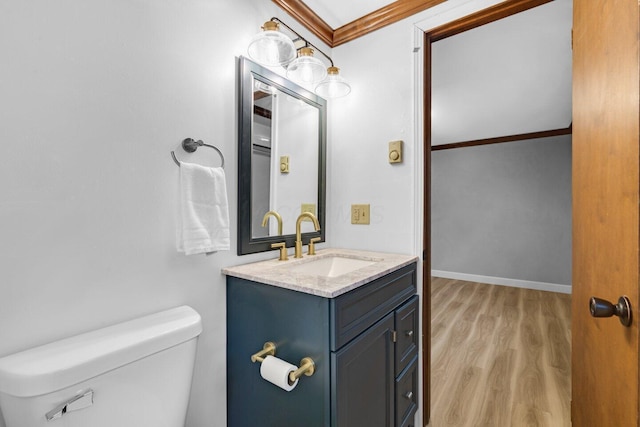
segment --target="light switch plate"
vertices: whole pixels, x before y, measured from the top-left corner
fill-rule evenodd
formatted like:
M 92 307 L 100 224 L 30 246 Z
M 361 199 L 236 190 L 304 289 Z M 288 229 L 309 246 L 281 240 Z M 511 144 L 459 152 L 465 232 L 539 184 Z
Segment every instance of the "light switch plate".
M 280 172 L 283 173 L 289 173 L 289 156 L 281 156 L 280 159 Z
M 301 213 L 308 212 L 313 213 L 311 214 L 316 215 L 316 204 L 312 203 L 302 203 L 301 206 Z M 310 219 L 305 217 L 304 219 L 303 217 L 303 221 L 311 221 Z
M 351 209 L 351 224 L 361 224 L 366 225 L 370 224 L 370 204 L 352 204 Z
M 403 159 L 402 157 L 403 141 L 399 140 L 400 141 L 393 141 L 389 142 L 389 153 L 388 155 L 389 163 L 393 164 L 396 163 L 402 163 Z

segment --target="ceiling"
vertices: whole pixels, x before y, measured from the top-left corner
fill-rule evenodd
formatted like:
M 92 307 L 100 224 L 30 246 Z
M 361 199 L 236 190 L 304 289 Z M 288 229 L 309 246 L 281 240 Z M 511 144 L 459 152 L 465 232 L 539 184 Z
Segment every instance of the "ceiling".
M 335 29 L 343 26 L 379 9 L 384 7 L 394 2 L 391 0 L 306 0 L 303 2 L 308 6 L 331 27 Z

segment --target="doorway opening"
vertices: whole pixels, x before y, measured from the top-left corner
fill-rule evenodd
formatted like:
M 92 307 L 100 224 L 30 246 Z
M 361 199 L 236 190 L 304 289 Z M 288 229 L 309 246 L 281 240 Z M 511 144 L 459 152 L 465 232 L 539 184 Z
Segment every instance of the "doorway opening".
M 453 298 L 472 293 L 471 304 L 479 308 L 492 298 L 502 301 L 523 298 L 515 306 L 523 313 L 532 306 L 525 300 L 541 298 L 518 288 L 505 296 L 485 288 L 477 282 L 564 292 L 566 298 L 537 303 L 537 311 L 566 310 L 571 280 L 571 88 L 570 12 L 568 24 L 568 80 L 565 87 L 559 88 L 556 80 L 540 73 L 526 73 L 536 67 L 536 62 L 511 65 L 501 62 L 505 58 L 489 57 L 486 63 L 477 62 L 477 54 L 483 47 L 476 30 L 484 31 L 540 10 L 537 6 L 561 7 L 572 2 L 541 0 L 520 0 L 498 5 L 425 33 L 425 115 L 424 120 L 425 142 L 424 153 L 425 225 L 423 292 L 427 309 L 432 292 L 430 280 L 432 272 L 444 279 L 434 282 L 434 292 L 442 296 L 456 286 L 466 288 Z M 484 73 L 504 83 L 509 75 L 518 74 L 520 89 L 507 86 L 504 94 L 483 86 L 474 96 L 472 85 L 479 85 L 475 77 Z M 430 347 L 424 351 L 424 401 L 425 421 L 429 419 L 431 371 Z M 538 41 L 548 36 L 549 22 L 545 20 L 538 28 L 511 22 L 520 31 Z M 533 46 L 513 39 L 508 40 L 514 50 L 502 52 L 509 62 L 530 48 L 539 59 L 540 53 Z M 424 310 L 423 327 L 425 339 L 437 334 L 443 325 L 434 323 L 432 332 L 432 317 L 442 314 Z M 551 378 L 546 383 L 557 390 L 556 395 L 570 392 L 568 380 Z M 469 369 L 459 374 L 468 382 L 488 380 L 488 374 L 475 373 Z M 563 104 L 549 102 L 538 83 L 553 85 L 552 99 L 564 96 Z M 459 322 L 469 312 L 451 317 L 448 327 L 462 334 L 465 326 Z M 535 332 L 537 327 L 547 321 L 541 318 L 537 324 L 522 325 L 527 335 L 535 341 L 541 339 Z M 474 328 L 486 334 L 491 321 L 486 313 L 471 316 L 487 327 Z M 463 50 L 461 55 L 447 55 L 457 46 L 468 50 L 474 60 L 469 62 Z M 555 319 L 545 330 L 563 331 L 563 326 Z M 517 111 L 532 107 L 532 112 L 517 117 Z M 543 103 L 542 107 L 528 104 L 532 97 Z M 518 356 L 516 366 L 537 367 L 522 364 L 525 356 Z M 477 234 L 470 225 L 472 220 L 482 232 Z M 499 72 L 487 70 L 487 65 L 498 66 Z M 547 230 L 540 229 L 544 223 L 553 225 Z M 571 342 L 566 333 L 561 342 Z M 525 85 L 521 79 L 526 75 L 530 76 Z M 502 369 L 515 363 L 502 363 Z M 459 348 L 458 355 L 468 349 Z M 469 85 L 460 85 L 461 78 Z

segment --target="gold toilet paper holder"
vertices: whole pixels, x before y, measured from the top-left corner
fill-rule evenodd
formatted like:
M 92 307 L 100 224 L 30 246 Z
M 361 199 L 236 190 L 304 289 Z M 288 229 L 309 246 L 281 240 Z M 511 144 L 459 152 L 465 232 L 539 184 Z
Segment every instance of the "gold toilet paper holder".
M 275 356 L 276 345 L 272 342 L 265 342 L 263 348 L 263 349 L 256 353 L 251 356 L 251 360 L 253 363 L 258 362 L 262 363 L 267 355 Z
M 304 375 L 309 376 L 313 375 L 315 371 L 315 364 L 312 358 L 308 357 L 304 357 L 300 362 L 300 367 L 295 371 L 289 373 L 289 383 L 293 383 L 304 374 Z
M 304 357 L 300 362 L 299 368 L 289 374 L 289 380 L 292 384 L 303 375 L 310 376 L 315 373 L 315 363 L 311 357 Z M 262 363 L 267 355 L 275 356 L 276 347 L 275 343 L 269 341 L 264 343 L 263 349 L 251 356 L 251 360 L 253 363 L 258 362 Z

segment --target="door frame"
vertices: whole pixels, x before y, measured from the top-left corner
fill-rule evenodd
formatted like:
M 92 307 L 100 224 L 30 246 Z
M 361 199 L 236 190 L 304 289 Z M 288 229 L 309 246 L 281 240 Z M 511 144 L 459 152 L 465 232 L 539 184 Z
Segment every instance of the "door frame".
M 423 201 L 423 214 L 422 289 L 421 293 L 423 297 L 422 320 L 422 393 L 423 425 L 428 426 L 430 415 L 431 327 L 431 187 L 431 69 L 431 62 L 432 58 L 431 45 L 440 40 L 544 4 L 554 0 L 506 0 L 503 2 L 434 28 L 423 33 L 423 45 L 422 72 L 417 74 L 421 77 L 423 99 L 422 118 L 422 138 L 423 144 L 422 169 L 423 173 L 421 186 Z

